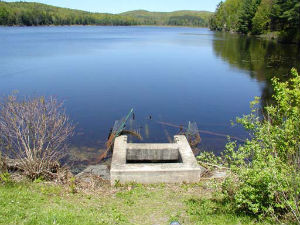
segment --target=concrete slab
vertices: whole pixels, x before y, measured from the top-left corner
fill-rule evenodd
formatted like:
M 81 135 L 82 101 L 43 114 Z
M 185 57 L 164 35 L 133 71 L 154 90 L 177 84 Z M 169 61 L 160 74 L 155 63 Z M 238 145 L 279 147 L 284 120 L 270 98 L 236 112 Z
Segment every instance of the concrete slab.
M 198 182 L 204 169 L 199 166 L 188 142 L 184 135 L 174 136 L 174 143 L 147 144 L 133 143 L 127 143 L 127 136 L 120 136 L 115 139 L 113 154 L 110 173 L 111 179 L 111 184 L 114 185 L 116 181 L 123 183 L 135 182 L 148 184 L 153 183 L 178 183 L 187 182 L 189 183 Z M 134 160 L 136 163 L 129 163 L 130 160 Z M 149 160 L 154 162 L 144 162 Z M 168 160 L 173 161 L 168 164 Z M 164 161 L 163 163 L 159 161 Z
M 80 178 L 90 174 L 95 175 L 102 178 L 102 179 L 106 180 L 110 180 L 110 173 L 109 169 L 107 165 L 90 165 L 84 170 L 80 173 L 75 176 L 75 177 Z
M 179 159 L 179 149 L 177 148 L 173 148 L 173 146 L 168 147 L 168 146 L 161 145 L 155 144 L 147 144 L 145 147 L 145 144 L 139 144 L 129 145 L 127 143 L 126 161 L 160 161 L 158 160 L 167 161 L 175 161 Z

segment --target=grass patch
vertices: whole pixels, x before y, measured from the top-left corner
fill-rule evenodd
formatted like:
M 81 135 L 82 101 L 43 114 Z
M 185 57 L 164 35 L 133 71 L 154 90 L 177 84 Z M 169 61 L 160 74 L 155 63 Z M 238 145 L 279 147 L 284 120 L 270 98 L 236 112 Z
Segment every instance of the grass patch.
M 196 225 L 208 224 L 212 225 L 214 224 L 218 225 L 237 224 L 268 224 L 267 220 L 264 222 L 262 221 L 260 222 L 255 219 L 248 216 L 234 214 L 231 209 L 226 205 L 221 202 L 212 199 L 200 198 L 196 199 L 192 198 L 184 202 L 187 208 L 187 213 L 189 216 L 192 223 Z
M 110 187 L 108 183 L 91 193 L 85 193 L 81 191 L 75 194 L 71 193 L 68 187 L 42 182 L 24 182 L 20 183 L 0 184 L 0 224 L 71 224 L 78 224 L 82 225 L 89 224 L 168 224 L 172 221 L 178 221 L 183 224 L 253 224 L 257 222 L 251 218 L 234 214 L 230 214 L 223 205 L 213 200 L 210 195 L 211 191 L 209 188 L 212 185 L 208 183 L 202 183 L 191 185 L 186 184 L 180 185 L 146 185 L 132 184 L 116 187 Z M 268 224 L 263 222 L 259 224 Z

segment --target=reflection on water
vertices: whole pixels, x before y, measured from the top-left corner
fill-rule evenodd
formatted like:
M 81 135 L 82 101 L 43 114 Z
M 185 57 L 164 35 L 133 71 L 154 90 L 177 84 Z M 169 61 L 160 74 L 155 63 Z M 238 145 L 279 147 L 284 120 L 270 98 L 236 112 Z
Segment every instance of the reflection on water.
M 276 76 L 283 80 L 289 77 L 289 70 L 293 67 L 300 69 L 300 46 L 292 44 L 283 44 L 272 41 L 263 40 L 252 37 L 246 37 L 241 35 L 222 32 L 216 32 L 213 44 L 216 56 L 220 57 L 231 65 L 232 67 L 244 70 L 248 72 L 249 76 L 255 79 L 259 82 L 263 84 L 263 87 L 261 95 L 262 101 L 264 105 L 268 104 L 271 100 L 272 95 L 271 78 Z
M 221 152 L 226 142 L 226 137 L 213 135 L 206 132 L 235 136 L 244 139 L 246 134 L 238 127 L 231 127 L 230 122 L 236 117 L 249 112 L 249 102 L 256 96 L 262 96 L 265 101 L 269 99 L 271 94 L 270 79 L 273 75 L 285 76 L 293 65 L 299 68 L 299 48 L 294 45 L 284 45 L 233 34 L 212 32 L 207 29 L 187 28 L 134 27 L 79 27 L 0 27 L 0 95 L 9 94 L 14 90 L 19 90 L 21 95 L 54 95 L 65 101 L 67 112 L 77 125 L 77 132 L 72 142 L 73 152 L 78 152 L 83 161 L 93 158 L 104 149 L 108 133 L 114 122 L 124 116 L 133 107 L 135 111 L 135 123 L 128 126 L 138 127 L 143 137 L 143 142 L 168 142 L 179 132 L 179 128 L 162 125 L 158 121 L 185 126 L 190 121 L 195 121 L 202 132 L 201 148 Z M 131 137 L 130 141 L 139 141 Z

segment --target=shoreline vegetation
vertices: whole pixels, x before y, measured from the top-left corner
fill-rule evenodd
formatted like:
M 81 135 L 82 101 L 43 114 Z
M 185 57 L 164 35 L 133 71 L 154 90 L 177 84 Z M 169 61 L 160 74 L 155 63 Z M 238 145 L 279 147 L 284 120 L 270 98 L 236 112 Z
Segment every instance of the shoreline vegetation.
M 127 26 L 119 25 L 96 25 L 90 24 L 92 25 L 83 25 L 79 24 L 77 25 L 73 24 L 75 25 L 41 25 L 35 26 L 17 25 L 13 25 L 9 26 L 5 25 L 0 25 L 0 27 L 97 27 L 95 26 L 104 27 L 112 27 L 110 26 L 117 27 L 125 27 Z M 197 29 L 197 28 L 201 29 L 202 28 L 206 28 L 207 30 L 207 27 L 200 27 L 188 26 L 170 25 L 128 25 L 131 27 L 148 27 L 173 28 L 193 28 Z
M 214 14 L 210 19 L 209 26 L 211 30 L 219 31 L 234 32 L 247 35 L 254 35 L 261 38 L 277 40 L 280 42 L 293 43 L 300 43 L 300 2 L 297 0 L 282 1 L 284 0 L 226 0 L 219 3 Z
M 97 25 L 130 26 L 146 25 L 163 26 L 176 26 L 199 27 L 208 27 L 209 19 L 213 12 L 203 11 L 198 11 L 186 10 L 170 12 L 151 12 L 144 10 L 140 10 L 130 11 L 118 14 L 100 13 L 93 13 L 85 11 L 52 6 L 44 4 L 31 2 L 8 2 L 0 1 L 0 25 L 7 26 L 37 26 L 60 25 Z
M 284 43 L 300 44 L 300 25 L 299 20 L 300 3 L 295 0 L 288 1 L 274 0 L 227 0 L 219 2 L 215 12 L 203 11 L 184 10 L 171 12 L 152 12 L 144 10 L 137 10 L 125 12 L 117 14 L 88 12 L 80 10 L 57 7 L 45 4 L 32 2 L 10 2 L 0 1 L 0 26 L 16 26 L 20 27 L 25 26 L 146 26 L 169 27 L 192 27 L 199 28 L 207 27 L 214 31 L 222 31 L 249 35 L 268 40 L 274 40 Z

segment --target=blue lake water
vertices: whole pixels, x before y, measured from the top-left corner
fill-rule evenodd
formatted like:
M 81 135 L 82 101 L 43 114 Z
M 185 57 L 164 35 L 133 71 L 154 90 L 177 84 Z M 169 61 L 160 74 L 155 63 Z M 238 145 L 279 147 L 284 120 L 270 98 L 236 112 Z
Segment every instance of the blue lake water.
M 163 121 L 178 125 L 186 125 L 188 121 L 196 121 L 200 130 L 245 138 L 245 132 L 240 128 L 231 126 L 230 121 L 249 112 L 249 102 L 256 96 L 261 96 L 266 103 L 270 95 L 270 87 L 268 79 L 272 75 L 287 74 L 290 68 L 299 62 L 299 48 L 293 45 L 285 45 L 232 34 L 216 33 L 203 28 L 141 27 L 124 27 L 78 26 L 74 27 L 0 27 L 0 95 L 6 95 L 17 89 L 20 96 L 54 95 L 65 102 L 67 112 L 76 125 L 76 134 L 71 144 L 83 152 L 88 150 L 101 149 L 115 120 L 126 115 L 132 107 L 135 112 L 134 128 L 139 127 L 144 142 L 164 142 L 178 132 L 178 128 L 162 125 L 156 122 Z M 227 138 L 200 132 L 202 139 L 201 148 L 220 152 L 223 148 Z

